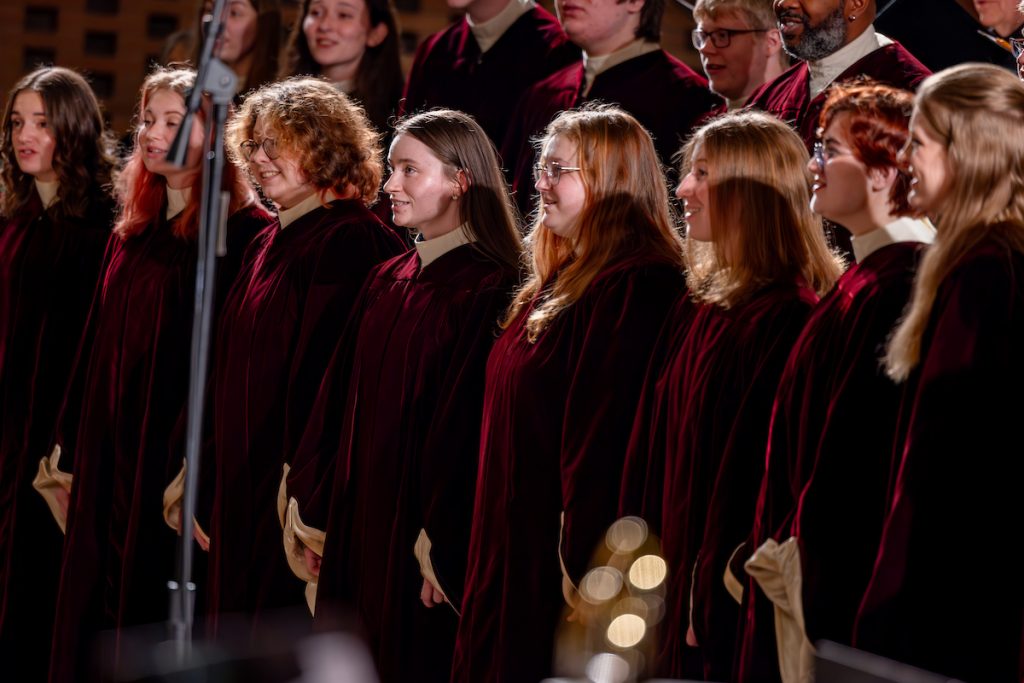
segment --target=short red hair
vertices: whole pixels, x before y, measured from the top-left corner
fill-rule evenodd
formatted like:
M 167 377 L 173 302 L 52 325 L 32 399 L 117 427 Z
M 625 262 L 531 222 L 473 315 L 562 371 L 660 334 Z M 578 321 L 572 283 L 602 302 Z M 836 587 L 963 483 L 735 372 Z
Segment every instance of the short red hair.
M 846 130 L 853 154 L 870 169 L 882 170 L 892 168 L 897 169 L 897 177 L 890 195 L 890 204 L 895 215 L 915 215 L 907 200 L 911 179 L 898 158 L 909 137 L 909 122 L 913 107 L 913 93 L 864 79 L 851 82 L 836 84 L 831 88 L 820 117 L 819 138 L 840 113 L 848 116 Z

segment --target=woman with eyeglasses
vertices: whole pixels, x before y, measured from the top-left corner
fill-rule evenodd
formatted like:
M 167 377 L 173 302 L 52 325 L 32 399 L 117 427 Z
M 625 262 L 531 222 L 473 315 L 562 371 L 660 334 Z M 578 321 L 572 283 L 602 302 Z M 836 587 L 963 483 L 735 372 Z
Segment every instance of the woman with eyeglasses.
M 819 220 L 810 212 L 806 149 L 791 128 L 773 117 L 753 111 L 726 114 L 698 130 L 681 152 L 683 179 L 675 192 L 685 206 L 687 279 L 692 299 L 679 304 L 656 352 L 663 361 L 650 369 L 644 407 L 637 413 L 622 491 L 622 512 L 642 515 L 662 541 L 662 551 L 670 572 L 655 669 L 667 677 L 730 680 L 739 625 L 739 607 L 721 582 L 730 553 L 748 536 L 760 484 L 772 402 L 786 358 L 820 295 L 830 288 L 842 270 L 826 245 Z
M 278 208 L 278 219 L 258 236 L 248 252 L 221 317 L 212 370 L 213 451 L 216 465 L 210 533 L 210 628 L 217 637 L 220 615 L 233 612 L 245 614 L 256 624 L 261 612 L 303 604 L 301 586 L 293 579 L 282 551 L 276 498 L 288 445 L 302 433 L 332 354 L 367 275 L 375 266 L 403 251 L 399 238 L 369 211 L 367 204 L 376 198 L 382 172 L 378 138 L 361 109 L 325 80 L 302 78 L 274 83 L 250 94 L 227 126 L 228 155 Z
M 104 125 L 100 105 L 86 80 L 79 73 L 59 67 L 42 67 L 21 78 L 10 91 L 2 120 L 3 140 L 0 152 L 3 192 L 0 196 L 0 493 L 0 655 L 28 680 L 45 679 L 54 611 L 54 585 L 59 577 L 62 536 L 32 484 L 39 460 L 50 449 L 69 377 L 84 330 L 114 218 L 109 186 L 114 168 L 111 139 Z M 63 488 L 55 487 L 50 500 L 67 496 Z
M 780 661 L 776 639 L 775 614 L 789 615 L 798 608 L 781 599 L 775 611 L 771 600 L 795 575 L 804 577 L 801 589 L 803 629 L 810 644 L 823 638 L 849 646 L 856 610 L 873 566 L 883 520 L 901 390 L 885 376 L 879 354 L 909 299 L 915 270 L 925 247 L 934 239 L 934 227 L 917 217 L 906 199 L 911 180 L 898 158 L 909 137 L 908 128 L 914 95 L 884 85 L 848 84 L 834 86 L 822 112 L 820 138 L 808 167 L 814 175 L 811 209 L 824 218 L 844 225 L 851 231 L 855 263 L 819 303 L 789 357 L 775 397 L 766 462 L 751 541 L 737 556 L 734 577 L 746 577 L 741 563 L 757 551 L 747 570 L 757 580 L 745 580 L 744 609 L 746 628 L 737 678 L 745 681 L 778 678 Z M 785 646 L 782 669 L 809 671 L 811 649 L 780 632 L 778 642 Z
M 669 215 L 666 183 L 651 138 L 634 117 L 614 107 L 592 106 L 561 113 L 548 127 L 541 142 L 535 182 L 539 193 L 537 217 L 527 239 L 531 269 L 503 321 L 504 332 L 491 351 L 487 367 L 479 466 L 466 581 L 452 681 L 535 681 L 552 674 L 554 640 L 567 599 L 575 607 L 578 586 L 615 515 L 622 460 L 651 347 L 672 304 L 683 294 L 681 242 Z
M 158 70 L 147 76 L 141 89 L 135 145 L 116 184 L 119 213 L 105 258 L 105 269 L 91 312 L 92 344 L 81 354 L 73 388 L 81 393 L 81 414 L 64 414 L 64 438 L 43 468 L 58 481 L 57 465 L 73 464 L 50 674 L 50 681 L 78 681 L 93 671 L 95 636 L 103 630 L 161 621 L 167 618 L 166 582 L 175 574 L 176 540 L 162 522 L 162 493 L 170 471 L 180 466 L 180 456 L 168 448 L 187 400 L 201 183 L 201 161 L 208 138 L 201 118 L 193 125 L 185 166 L 176 168 L 165 157 L 186 114 L 185 96 L 196 80 L 193 70 Z M 227 235 L 230 257 L 219 262 L 218 285 L 225 290 L 236 272 L 242 249 L 271 220 L 243 179 L 228 171 L 224 188 L 230 193 Z
M 888 343 L 885 360 L 886 373 L 904 387 L 891 501 L 872 575 L 858 613 L 853 645 L 953 678 L 969 681 L 1020 681 L 1024 630 L 1024 590 L 1014 570 L 1023 562 L 1024 500 L 1019 491 L 1024 475 L 1021 431 L 1024 330 L 1024 140 L 1024 84 L 1006 70 L 991 65 L 967 64 L 938 73 L 925 81 L 915 99 L 908 158 L 911 176 L 910 205 L 932 218 L 937 233 L 918 270 L 909 307 Z
M 338 345 L 331 373 L 322 386 L 315 412 L 287 476 L 285 544 L 293 570 L 316 587 L 316 624 L 324 629 L 336 626 L 346 610 L 354 611 L 371 647 L 382 681 L 448 681 L 464 575 L 479 446 L 480 420 L 485 365 L 501 316 L 519 279 L 521 240 L 497 154 L 482 128 L 466 114 L 449 110 L 434 110 L 399 121 L 388 157 L 391 173 L 384 187 L 393 200 L 394 222 L 418 233 L 415 249 L 376 268 L 364 289 L 350 335 Z

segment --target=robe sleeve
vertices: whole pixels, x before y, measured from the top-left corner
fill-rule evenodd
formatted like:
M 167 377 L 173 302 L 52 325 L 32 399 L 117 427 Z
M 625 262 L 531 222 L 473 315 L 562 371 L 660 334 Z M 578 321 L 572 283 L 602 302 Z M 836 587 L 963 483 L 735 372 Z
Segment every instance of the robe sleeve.
M 441 386 L 436 406 L 424 444 L 420 469 L 420 491 L 424 531 L 429 543 L 428 567 L 421 561 L 424 577 L 433 574 L 439 587 L 456 610 L 460 609 L 474 501 L 486 363 L 498 329 L 498 321 L 510 301 L 511 277 L 506 282 L 489 285 L 474 295 L 470 311 L 458 322 L 462 327 Z
M 608 528 L 615 520 L 625 456 L 651 350 L 673 304 L 683 292 L 682 279 L 669 271 L 659 277 L 645 267 L 592 285 L 595 299 L 585 310 L 575 310 L 580 342 L 564 411 L 561 452 L 563 522 L 559 549 L 565 582 L 576 590 Z
M 758 495 L 764 472 L 764 459 L 773 402 L 785 363 L 810 313 L 810 306 L 800 300 L 778 308 L 748 345 L 757 358 L 744 359 L 753 366 L 739 378 L 747 384 L 736 389 L 743 392 L 735 414 L 729 416 L 728 434 L 712 489 L 704 535 L 693 576 L 692 593 L 692 626 L 702 648 L 714 647 L 717 643 L 732 650 L 740 609 L 724 582 L 725 570 L 737 547 L 750 538 Z
M 398 107 L 398 116 L 402 117 L 415 113 L 421 109 L 426 101 L 423 91 L 427 59 L 441 34 L 440 33 L 428 38 L 418 47 L 404 87 L 403 95 Z

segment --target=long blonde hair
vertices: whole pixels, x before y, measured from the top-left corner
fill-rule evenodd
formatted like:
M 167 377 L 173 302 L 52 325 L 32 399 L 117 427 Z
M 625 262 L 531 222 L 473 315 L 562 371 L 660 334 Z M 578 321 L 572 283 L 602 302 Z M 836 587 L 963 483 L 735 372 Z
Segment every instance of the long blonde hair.
M 605 105 L 589 105 L 580 109 L 562 112 L 549 124 L 539 146 L 542 150 L 556 135 L 572 142 L 578 147 L 578 164 L 585 195 L 584 205 L 571 237 L 561 237 L 543 226 L 539 209 L 526 241 L 530 270 L 528 279 L 516 295 L 503 324 L 506 328 L 543 287 L 550 287 L 549 295 L 532 310 L 526 323 L 527 334 L 532 341 L 564 310 L 580 299 L 595 277 L 612 264 L 637 257 L 664 261 L 682 268 L 681 238 L 674 228 L 669 206 L 666 180 L 650 136 L 634 117 L 616 107 Z
M 713 240 L 709 244 L 686 238 L 687 280 L 694 297 L 729 309 L 768 284 L 802 280 L 821 295 L 830 289 L 842 272 L 842 260 L 828 249 L 820 219 L 809 208 L 808 152 L 797 134 L 788 126 L 770 115 L 747 111 L 723 115 L 699 129 L 681 151 L 682 175 L 690 172 L 698 146 L 709 167 L 709 203 Z
M 896 381 L 905 380 L 920 361 L 923 334 L 928 325 L 938 288 L 963 256 L 984 239 L 993 238 L 1012 250 L 1024 253 L 1024 85 L 1007 70 L 987 64 L 962 64 L 935 74 L 922 82 L 916 98 L 914 125 L 925 127 L 929 135 L 944 145 L 947 159 L 947 186 L 938 206 L 930 212 L 938 232 L 917 273 L 913 295 L 906 314 L 890 340 L 885 361 L 887 373 Z

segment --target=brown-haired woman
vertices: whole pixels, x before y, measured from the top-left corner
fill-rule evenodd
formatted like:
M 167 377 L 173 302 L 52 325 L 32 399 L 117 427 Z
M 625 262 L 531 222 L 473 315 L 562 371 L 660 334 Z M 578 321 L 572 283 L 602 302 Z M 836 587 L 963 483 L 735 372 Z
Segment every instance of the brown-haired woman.
M 167 448 L 186 401 L 188 384 L 204 130 L 201 120 L 194 126 L 185 167 L 174 167 L 164 158 L 186 113 L 185 93 L 194 85 L 195 73 L 189 70 L 158 70 L 146 78 L 141 89 L 135 147 L 117 181 L 119 214 L 105 259 L 105 269 L 91 315 L 95 331 L 91 349 L 79 368 L 83 399 L 80 415 L 65 414 L 66 430 L 78 425 L 73 445 L 62 441 L 66 455 L 73 458 L 73 474 L 51 666 L 51 681 L 80 680 L 89 669 L 93 655 L 91 637 L 101 630 L 164 620 L 167 615 L 167 597 L 161 589 L 174 574 L 175 540 L 162 523 L 162 494 L 168 475 L 181 461 Z M 241 249 L 271 218 L 255 203 L 255 195 L 239 176 L 228 172 L 225 185 L 230 194 L 227 234 L 230 258 L 222 260 L 218 281 L 223 290 L 237 270 Z
M 113 219 L 113 201 L 109 194 L 113 161 L 99 103 L 85 79 L 71 70 L 46 66 L 23 77 L 10 91 L 2 120 L 0 219 L 0 500 L 4 501 L 0 509 L 0 655 L 26 679 L 44 679 L 48 660 L 62 537 L 31 483 L 39 458 L 51 446 L 69 374 L 83 333 Z
M 745 633 L 737 680 L 777 680 L 780 664 L 787 680 L 796 672 L 810 672 L 812 649 L 790 634 L 798 616 L 808 644 L 823 639 L 850 645 L 856 611 L 873 566 L 885 510 L 901 389 L 884 375 L 879 355 L 910 297 L 914 274 L 925 245 L 933 241 L 935 230 L 926 220 L 916 219 L 906 197 L 911 178 L 898 158 L 907 139 L 914 94 L 874 83 L 834 85 L 822 112 L 818 143 L 808 168 L 814 175 L 812 211 L 849 229 L 856 262 L 817 306 L 790 354 L 775 397 L 766 463 L 750 545 L 736 553 L 734 577 L 754 576 L 757 580 L 744 582 Z M 780 599 L 774 608 L 772 600 L 786 595 L 792 577 L 804 577 L 799 591 L 802 607 Z M 776 614 L 793 618 L 776 639 Z
M 256 618 L 263 611 L 302 604 L 302 593 L 281 551 L 281 534 L 277 511 L 277 493 L 288 446 L 302 434 L 334 349 L 369 272 L 380 263 L 403 251 L 401 240 L 369 211 L 367 204 L 377 197 L 382 171 L 378 138 L 360 108 L 324 79 L 298 78 L 268 85 L 248 95 L 240 110 L 228 121 L 227 138 L 230 156 L 278 207 L 278 220 L 258 236 L 227 299 L 214 352 L 212 402 L 216 467 L 210 547 L 210 624 L 216 635 L 221 613 L 240 612 Z
M 324 383 L 317 407 L 318 418 L 307 431 L 288 478 L 285 544 L 300 577 L 317 584 L 316 624 L 335 625 L 340 609 L 354 609 L 373 649 L 380 677 L 385 681 L 448 681 L 464 573 L 478 455 L 484 368 L 500 318 L 518 281 L 522 242 L 494 147 L 476 121 L 459 111 L 435 110 L 399 122 L 389 154 L 391 173 L 384 187 L 393 200 L 395 222 L 419 233 L 415 249 L 378 267 L 367 283 L 351 337 L 339 345 L 330 379 Z M 427 611 L 444 600 L 447 606 Z
M 683 179 L 675 193 L 684 200 L 687 229 L 687 278 L 693 301 L 681 302 L 660 344 L 664 362 L 648 376 L 651 392 L 634 428 L 623 489 L 623 512 L 641 513 L 663 541 L 663 552 L 670 571 L 657 665 L 658 672 L 676 678 L 706 677 L 709 681 L 730 679 L 739 608 L 721 584 L 729 554 L 749 533 L 761 477 L 772 401 L 785 360 L 820 294 L 828 290 L 840 274 L 840 265 L 827 249 L 818 219 L 810 212 L 806 149 L 798 137 L 787 125 L 763 113 L 727 114 L 698 130 L 682 151 Z
M 547 128 L 537 166 L 538 216 L 527 239 L 532 270 L 504 319 L 505 330 L 490 353 L 486 374 L 480 456 L 465 589 L 452 678 L 456 681 L 534 681 L 550 675 L 554 640 L 565 595 L 575 603 L 578 586 L 607 527 L 614 521 L 623 455 L 652 345 L 671 306 L 683 292 L 681 243 L 670 218 L 666 183 L 650 136 L 632 116 L 614 107 L 592 107 L 561 113 Z
M 965 64 L 936 74 L 922 84 L 915 101 L 908 157 L 912 178 L 910 204 L 932 218 L 938 232 L 917 273 L 911 304 L 888 345 L 886 367 L 890 377 L 906 385 L 895 454 L 899 459 L 892 497 L 872 577 L 859 611 L 853 645 L 958 679 L 972 681 L 1020 681 L 1022 636 L 1024 632 L 1024 588 L 1014 575 L 1023 560 L 1024 502 L 1019 486 L 1024 476 L 1021 429 L 1024 331 L 1024 150 L 1024 85 L 1009 72 L 991 65 Z
M 216 52 L 217 57 L 235 72 L 238 79 L 236 100 L 240 100 L 247 91 L 254 90 L 276 79 L 282 34 L 280 0 L 227 0 L 224 10 L 223 28 Z M 203 48 L 203 34 L 213 8 L 213 0 L 200 0 L 197 7 L 197 39 L 193 43 L 192 65 L 196 67 Z
M 307 75 L 321 75 L 362 104 L 370 121 L 379 132 L 386 132 L 390 128 L 388 120 L 394 113 L 401 97 L 404 84 L 400 59 L 398 24 L 395 10 L 390 0 L 304 0 L 287 42 L 280 77 Z

